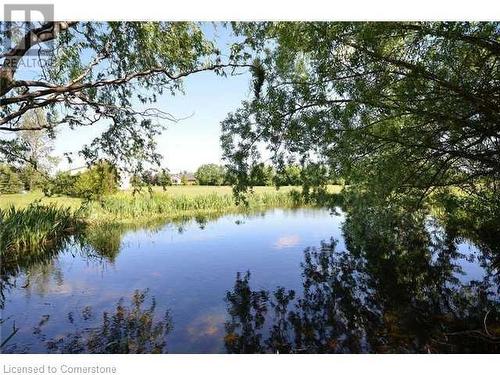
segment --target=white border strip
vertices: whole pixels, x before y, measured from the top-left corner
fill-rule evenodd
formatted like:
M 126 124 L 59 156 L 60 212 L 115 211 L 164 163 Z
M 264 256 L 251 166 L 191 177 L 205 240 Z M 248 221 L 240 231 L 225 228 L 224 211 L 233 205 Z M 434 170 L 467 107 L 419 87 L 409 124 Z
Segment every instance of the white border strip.
M 248 375 L 281 373 L 306 375 L 312 373 L 355 374 L 359 373 L 375 375 L 441 373 L 451 373 L 455 375 L 468 375 L 476 373 L 486 374 L 498 367 L 499 355 L 340 355 L 170 355 L 0 355 L 2 374 L 19 375 L 19 372 L 9 372 L 14 366 L 20 366 L 43 369 L 40 374 L 58 375 L 63 374 L 110 374 L 91 370 L 97 366 L 114 368 L 117 375 L 157 374 L 187 374 Z M 81 371 L 87 368 L 87 372 Z
M 117 0 L 113 1 L 99 0 L 5 0 L 1 3 L 54 3 L 56 19 L 79 20 L 168 20 L 175 21 L 186 20 L 209 21 L 236 20 L 240 21 L 261 20 L 283 20 L 294 21 L 298 20 L 337 21 L 347 20 L 358 21 L 435 20 L 500 20 L 500 1 L 490 0 L 363 0 L 251 0 L 247 1 L 227 0 L 188 0 L 172 1 L 150 0 Z M 3 5 L 0 11 L 3 19 Z

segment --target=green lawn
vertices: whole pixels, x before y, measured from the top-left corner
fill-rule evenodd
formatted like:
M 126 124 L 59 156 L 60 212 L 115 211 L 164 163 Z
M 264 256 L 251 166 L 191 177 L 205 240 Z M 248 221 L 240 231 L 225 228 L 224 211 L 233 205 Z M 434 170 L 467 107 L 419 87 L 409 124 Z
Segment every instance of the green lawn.
M 73 198 L 65 196 L 45 197 L 40 190 L 35 192 L 29 192 L 25 194 L 6 194 L 0 195 L 0 209 L 5 209 L 13 205 L 18 208 L 25 207 L 34 201 L 39 200 L 44 204 L 54 204 L 60 206 L 70 207 L 75 209 L 79 207 L 82 200 L 78 198 Z M 162 187 L 155 187 L 154 192 L 167 194 L 173 197 L 178 197 L 182 196 L 189 197 L 202 196 L 212 194 L 228 195 L 233 193 L 231 186 L 202 186 L 194 185 L 192 186 L 169 186 L 164 193 Z M 274 192 L 277 190 L 273 187 L 263 186 L 254 187 L 254 192 L 259 193 Z M 341 186 L 331 185 L 328 190 L 333 193 L 337 193 L 341 190 Z M 280 188 L 279 192 L 286 192 L 298 187 L 292 187 L 286 186 Z M 131 195 L 132 191 L 120 191 L 115 195 Z M 147 189 L 145 189 L 143 194 L 147 194 Z
M 79 207 L 81 203 L 81 199 L 64 196 L 52 197 L 45 197 L 41 191 L 37 191 L 33 192 L 29 192 L 25 194 L 4 194 L 0 195 L 0 209 L 6 209 L 13 205 L 17 208 L 23 208 L 27 206 L 31 203 L 37 200 L 41 200 L 42 204 L 54 204 L 58 206 L 70 207 L 75 209 Z

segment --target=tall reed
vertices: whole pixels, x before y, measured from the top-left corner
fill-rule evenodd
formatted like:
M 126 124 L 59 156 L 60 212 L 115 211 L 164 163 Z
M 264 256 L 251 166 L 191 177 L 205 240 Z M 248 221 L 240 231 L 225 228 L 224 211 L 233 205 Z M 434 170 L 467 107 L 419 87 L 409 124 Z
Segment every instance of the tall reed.
M 44 246 L 57 241 L 71 233 L 75 232 L 83 223 L 80 210 L 73 211 L 69 208 L 58 207 L 53 205 L 45 206 L 37 204 L 32 204 L 24 208 L 19 208 L 11 207 L 5 210 L 0 210 L 0 256 L 4 256 L 8 252 L 14 251 L 19 252 L 28 251 L 33 252 L 44 250 Z
M 138 219 L 152 219 L 160 217 L 167 218 L 213 212 L 233 212 L 239 210 L 275 207 L 291 207 L 301 204 L 294 195 L 289 192 L 271 192 L 255 193 L 248 196 L 247 205 L 237 205 L 232 194 L 207 194 L 194 196 L 180 195 L 172 195 L 165 193 L 140 194 L 135 196 L 128 194 L 117 194 L 104 197 L 101 201 L 90 203 L 86 208 L 87 216 L 90 221 L 124 221 Z

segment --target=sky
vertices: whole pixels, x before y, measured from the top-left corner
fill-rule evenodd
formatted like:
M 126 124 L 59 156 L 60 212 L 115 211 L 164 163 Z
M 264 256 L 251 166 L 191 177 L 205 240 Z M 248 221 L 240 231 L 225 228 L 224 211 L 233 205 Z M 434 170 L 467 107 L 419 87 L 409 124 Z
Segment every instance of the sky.
M 177 123 L 166 122 L 167 129 L 157 138 L 158 151 L 163 157 L 162 166 L 167 168 L 174 173 L 186 170 L 193 173 L 201 164 L 210 163 L 221 163 L 222 152 L 220 144 L 221 127 L 220 123 L 228 113 L 237 109 L 242 101 L 250 95 L 250 74 L 242 70 L 243 74 L 235 76 L 221 77 L 211 72 L 198 73 L 188 77 L 184 81 L 184 87 L 185 95 L 179 94 L 175 96 L 165 94 L 160 97 L 155 107 L 172 115 L 181 120 Z M 65 126 L 59 128 L 54 145 L 54 155 L 62 157 L 57 169 L 62 170 L 84 166 L 84 160 L 76 156 L 76 152 L 102 132 L 105 128 L 105 123 L 99 124 L 90 127 L 78 128 L 72 130 Z M 216 30 L 212 24 L 204 24 L 202 28 L 207 38 L 211 40 L 217 39 L 217 43 L 223 54 L 227 49 L 223 47 L 235 39 L 229 30 L 217 24 Z M 67 152 L 75 152 L 71 166 L 63 156 Z
M 175 123 L 166 121 L 166 128 L 157 139 L 158 145 L 158 152 L 163 156 L 162 167 L 167 167 L 170 171 L 175 173 L 185 170 L 194 172 L 201 164 L 210 163 L 221 164 L 222 151 L 220 145 L 221 127 L 220 123 L 228 113 L 237 109 L 242 101 L 250 94 L 248 74 L 237 76 L 221 77 L 209 72 L 203 72 L 189 77 L 184 81 L 185 95 L 171 96 L 167 94 L 161 96 L 155 106 L 181 120 Z M 89 142 L 106 127 L 100 125 L 91 127 L 74 129 L 61 128 L 56 138 L 54 154 L 60 156 L 67 152 L 78 151 L 84 145 Z M 71 168 L 77 167 L 84 164 L 82 159 L 75 158 Z M 65 161 L 61 161 L 58 169 L 63 170 L 70 167 Z

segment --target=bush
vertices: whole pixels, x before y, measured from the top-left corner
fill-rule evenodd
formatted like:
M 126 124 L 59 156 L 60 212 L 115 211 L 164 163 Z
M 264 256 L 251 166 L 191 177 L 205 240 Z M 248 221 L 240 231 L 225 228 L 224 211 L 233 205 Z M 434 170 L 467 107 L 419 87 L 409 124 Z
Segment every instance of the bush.
M 215 164 L 205 164 L 200 166 L 196 172 L 195 177 L 199 185 L 206 185 L 219 186 L 224 184 L 225 176 L 225 171 L 223 167 Z
M 0 165 L 0 193 L 5 194 L 13 194 L 21 192 L 23 185 L 17 173 L 10 167 L 6 165 Z
M 163 187 L 163 190 L 167 189 L 166 188 L 166 186 L 171 186 L 172 184 L 172 179 L 170 175 L 166 170 L 161 170 L 156 176 L 156 185 Z
M 98 199 L 105 195 L 114 194 L 118 189 L 118 174 L 114 166 L 107 162 L 103 161 L 98 163 L 86 171 L 78 175 L 76 180 L 75 187 L 76 196 L 79 197 L 93 200 Z
M 302 170 L 300 166 L 294 165 L 287 165 L 281 170 L 277 171 L 274 180 L 275 183 L 280 186 L 287 186 L 285 185 L 297 186 L 302 185 L 302 177 L 301 179 Z
M 45 185 L 43 190 L 46 196 L 50 196 L 54 194 L 59 194 L 82 198 L 90 200 L 100 199 L 102 196 L 114 193 L 118 190 L 118 174 L 115 167 L 106 161 L 103 161 L 96 164 L 86 171 L 76 175 L 71 175 L 67 172 L 58 173 L 54 179 Z
M 42 190 L 46 196 L 51 196 L 55 194 L 58 194 L 72 196 L 76 196 L 75 184 L 78 177 L 67 172 L 60 172 L 52 179 L 47 182 L 42 189 Z

